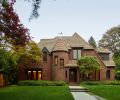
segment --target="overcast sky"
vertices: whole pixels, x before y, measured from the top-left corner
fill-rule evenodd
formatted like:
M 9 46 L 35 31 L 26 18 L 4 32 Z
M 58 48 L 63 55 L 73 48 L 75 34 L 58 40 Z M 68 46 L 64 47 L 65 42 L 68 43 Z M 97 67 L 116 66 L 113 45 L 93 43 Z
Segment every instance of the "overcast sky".
M 38 43 L 40 39 L 45 38 L 49 38 L 57 36 L 59 36 L 58 32 L 59 33 L 62 32 L 64 36 L 73 35 L 74 32 L 80 33 L 78 34 L 83 37 L 87 42 L 91 35 L 92 36 L 94 37 L 96 41 L 100 40 L 103 34 L 109 29 L 114 26 L 116 26 L 120 24 L 120 0 L 55 0 L 42 0 L 41 7 L 39 11 L 40 15 L 38 19 L 33 19 L 33 20 L 29 22 L 29 18 L 31 13 L 31 4 L 27 2 L 24 1 L 26 0 L 16 0 L 17 2 L 15 5 L 15 10 L 18 14 L 22 23 L 27 27 L 30 29 L 31 36 L 35 38 L 32 39 L 34 40 Z

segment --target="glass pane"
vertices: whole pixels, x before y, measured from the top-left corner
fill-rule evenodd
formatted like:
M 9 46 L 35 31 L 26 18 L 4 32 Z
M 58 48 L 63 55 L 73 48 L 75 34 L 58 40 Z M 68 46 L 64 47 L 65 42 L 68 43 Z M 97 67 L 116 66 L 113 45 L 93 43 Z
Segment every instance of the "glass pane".
M 41 80 L 41 71 L 38 71 L 38 80 Z
M 63 67 L 64 67 L 64 59 L 60 59 L 60 66 Z
M 77 59 L 77 50 L 73 50 L 73 59 Z
M 55 65 L 58 65 L 58 56 L 55 56 L 54 61 Z
M 28 80 L 31 80 L 31 71 L 28 71 Z
M 33 79 L 36 80 L 36 71 L 33 71 Z
M 81 57 L 81 50 L 78 50 L 78 59 L 82 58 Z

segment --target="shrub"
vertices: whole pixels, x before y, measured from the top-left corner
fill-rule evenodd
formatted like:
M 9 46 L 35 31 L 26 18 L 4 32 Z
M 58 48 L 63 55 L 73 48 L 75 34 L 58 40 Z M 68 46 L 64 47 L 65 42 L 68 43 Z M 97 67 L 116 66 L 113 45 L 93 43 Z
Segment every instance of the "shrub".
M 23 80 L 25 81 L 20 81 L 19 80 L 18 85 L 23 86 L 62 86 L 66 85 L 66 83 L 62 81 L 51 81 L 37 80 Z
M 120 81 L 115 80 L 113 81 L 84 81 L 79 84 L 81 85 L 120 85 Z
M 116 71 L 116 79 L 119 80 L 120 80 L 120 70 Z

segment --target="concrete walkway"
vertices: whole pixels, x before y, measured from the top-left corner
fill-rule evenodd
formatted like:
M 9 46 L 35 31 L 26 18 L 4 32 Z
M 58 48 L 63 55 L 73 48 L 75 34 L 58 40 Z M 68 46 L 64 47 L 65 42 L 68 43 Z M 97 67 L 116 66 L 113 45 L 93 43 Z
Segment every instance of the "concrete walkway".
M 88 89 L 84 88 L 85 87 L 75 86 L 69 86 L 71 92 L 75 100 L 106 100 L 102 98 L 101 97 L 89 94 Z

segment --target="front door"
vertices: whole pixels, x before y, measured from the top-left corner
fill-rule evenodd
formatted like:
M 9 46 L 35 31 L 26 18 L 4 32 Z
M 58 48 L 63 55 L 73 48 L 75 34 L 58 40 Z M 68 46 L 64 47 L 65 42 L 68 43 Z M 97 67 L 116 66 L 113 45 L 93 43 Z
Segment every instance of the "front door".
M 75 69 L 69 69 L 69 81 L 72 82 L 76 82 L 77 80 L 77 70 Z

